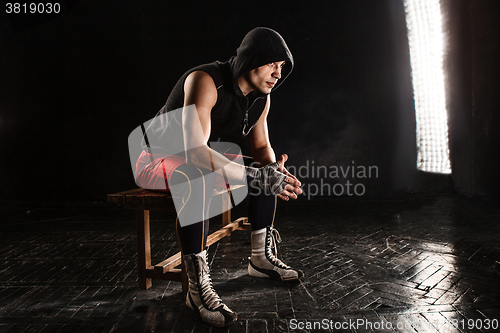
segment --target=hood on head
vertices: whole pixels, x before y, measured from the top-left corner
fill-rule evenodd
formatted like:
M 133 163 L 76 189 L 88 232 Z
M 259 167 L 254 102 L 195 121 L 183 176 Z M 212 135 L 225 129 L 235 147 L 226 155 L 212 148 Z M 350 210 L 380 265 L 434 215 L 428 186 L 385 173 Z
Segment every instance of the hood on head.
M 273 91 L 283 82 L 293 69 L 294 64 L 292 55 L 286 43 L 279 33 L 271 29 L 263 27 L 259 27 L 252 30 L 245 36 L 240 45 L 235 56 L 230 59 L 231 68 L 233 76 L 233 81 L 237 86 L 237 79 L 250 71 L 261 66 L 274 62 L 285 61 L 285 65 L 282 70 L 281 77 L 271 91 Z

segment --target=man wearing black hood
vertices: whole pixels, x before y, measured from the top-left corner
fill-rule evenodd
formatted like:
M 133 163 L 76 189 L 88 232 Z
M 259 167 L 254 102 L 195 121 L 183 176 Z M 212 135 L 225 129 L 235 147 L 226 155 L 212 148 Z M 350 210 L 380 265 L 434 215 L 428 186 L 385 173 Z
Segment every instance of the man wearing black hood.
M 206 244 L 208 232 L 208 211 L 212 194 L 216 181 L 210 174 L 222 171 L 225 178 L 248 181 L 251 186 L 249 202 L 249 220 L 252 226 L 251 243 L 252 253 L 248 267 L 248 275 L 283 281 L 293 281 L 303 277 L 303 273 L 290 267 L 277 258 L 276 245 L 281 239 L 273 226 L 277 195 L 284 200 L 295 199 L 302 193 L 300 182 L 283 167 L 288 156 L 282 155 L 278 163 L 268 137 L 267 118 L 270 106 L 270 93 L 280 85 L 293 69 L 293 58 L 284 40 L 276 31 L 266 28 L 255 28 L 246 35 L 237 51 L 237 55 L 226 62 L 216 62 L 199 66 L 187 71 L 176 84 L 165 105 L 149 125 L 143 140 L 143 151 L 137 162 L 135 174 L 137 183 L 146 188 L 155 189 L 165 188 L 166 179 L 173 194 L 182 197 L 183 208 L 178 211 L 179 221 L 194 220 L 198 222 L 185 226 L 177 222 L 177 232 L 181 245 L 189 281 L 189 288 L 185 303 L 198 313 L 205 322 L 214 326 L 226 326 L 236 321 L 237 315 L 224 304 L 213 288 L 206 257 Z M 236 163 L 208 146 L 208 142 L 230 142 L 241 144 L 245 136 L 249 137 L 255 167 Z M 203 179 L 202 200 L 195 200 L 191 183 L 195 179 Z M 182 108 L 186 110 L 194 104 L 194 112 L 169 112 Z M 180 154 L 173 147 L 182 147 Z M 168 153 L 169 149 L 177 153 Z

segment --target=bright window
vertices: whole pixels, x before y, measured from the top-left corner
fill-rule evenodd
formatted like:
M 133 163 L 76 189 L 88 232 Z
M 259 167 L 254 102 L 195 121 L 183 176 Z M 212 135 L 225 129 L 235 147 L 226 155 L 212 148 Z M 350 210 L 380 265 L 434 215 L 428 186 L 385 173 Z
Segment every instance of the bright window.
M 418 151 L 417 168 L 423 171 L 439 173 L 451 173 L 449 156 L 448 135 L 447 114 L 446 110 L 443 65 L 443 41 L 442 20 L 439 0 L 404 0 L 408 34 L 416 115 L 417 133 L 417 147 Z

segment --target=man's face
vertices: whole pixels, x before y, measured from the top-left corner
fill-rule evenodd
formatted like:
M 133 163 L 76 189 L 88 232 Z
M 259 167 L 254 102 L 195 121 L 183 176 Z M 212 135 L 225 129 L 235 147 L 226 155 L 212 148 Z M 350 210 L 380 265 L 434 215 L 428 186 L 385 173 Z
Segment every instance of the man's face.
M 286 61 L 280 61 L 267 64 L 252 70 L 246 74 L 246 78 L 252 90 L 257 90 L 265 94 L 269 94 L 275 85 L 277 80 L 281 78 L 281 72 L 284 65 Z

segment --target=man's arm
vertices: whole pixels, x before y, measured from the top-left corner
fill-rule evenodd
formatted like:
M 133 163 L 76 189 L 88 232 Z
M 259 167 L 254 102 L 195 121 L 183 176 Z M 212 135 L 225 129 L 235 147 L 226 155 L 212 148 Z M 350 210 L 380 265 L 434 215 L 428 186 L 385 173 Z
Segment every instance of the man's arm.
M 270 95 L 268 95 L 265 107 L 257 123 L 252 130 L 249 135 L 252 153 L 254 161 L 257 163 L 257 167 L 265 166 L 276 161 L 276 157 L 269 139 L 267 120 L 270 107 Z M 287 201 L 289 197 L 295 199 L 303 192 L 300 188 L 301 184 L 294 175 L 289 173 L 284 166 L 284 164 L 288 158 L 286 154 L 281 156 L 279 163 L 279 171 L 287 175 L 289 179 L 288 183 L 285 187 L 285 190 L 278 196 L 282 199 Z
M 188 75 L 184 84 L 184 93 L 183 130 L 187 164 L 211 170 L 223 175 L 222 170 L 226 173 L 224 176 L 237 180 L 242 180 L 245 176 L 245 167 L 226 158 L 222 155 L 208 147 L 207 143 L 210 136 L 211 126 L 211 111 L 217 100 L 217 90 L 214 82 L 210 75 L 202 71 L 196 71 Z M 195 109 L 186 107 L 195 104 Z
M 267 120 L 267 116 L 269 112 L 270 106 L 270 95 L 268 95 L 265 107 L 257 123 L 252 130 L 249 135 L 252 153 L 254 161 L 257 163 L 256 167 L 260 167 L 271 163 L 276 162 L 276 157 L 274 151 L 271 146 L 269 138 Z

